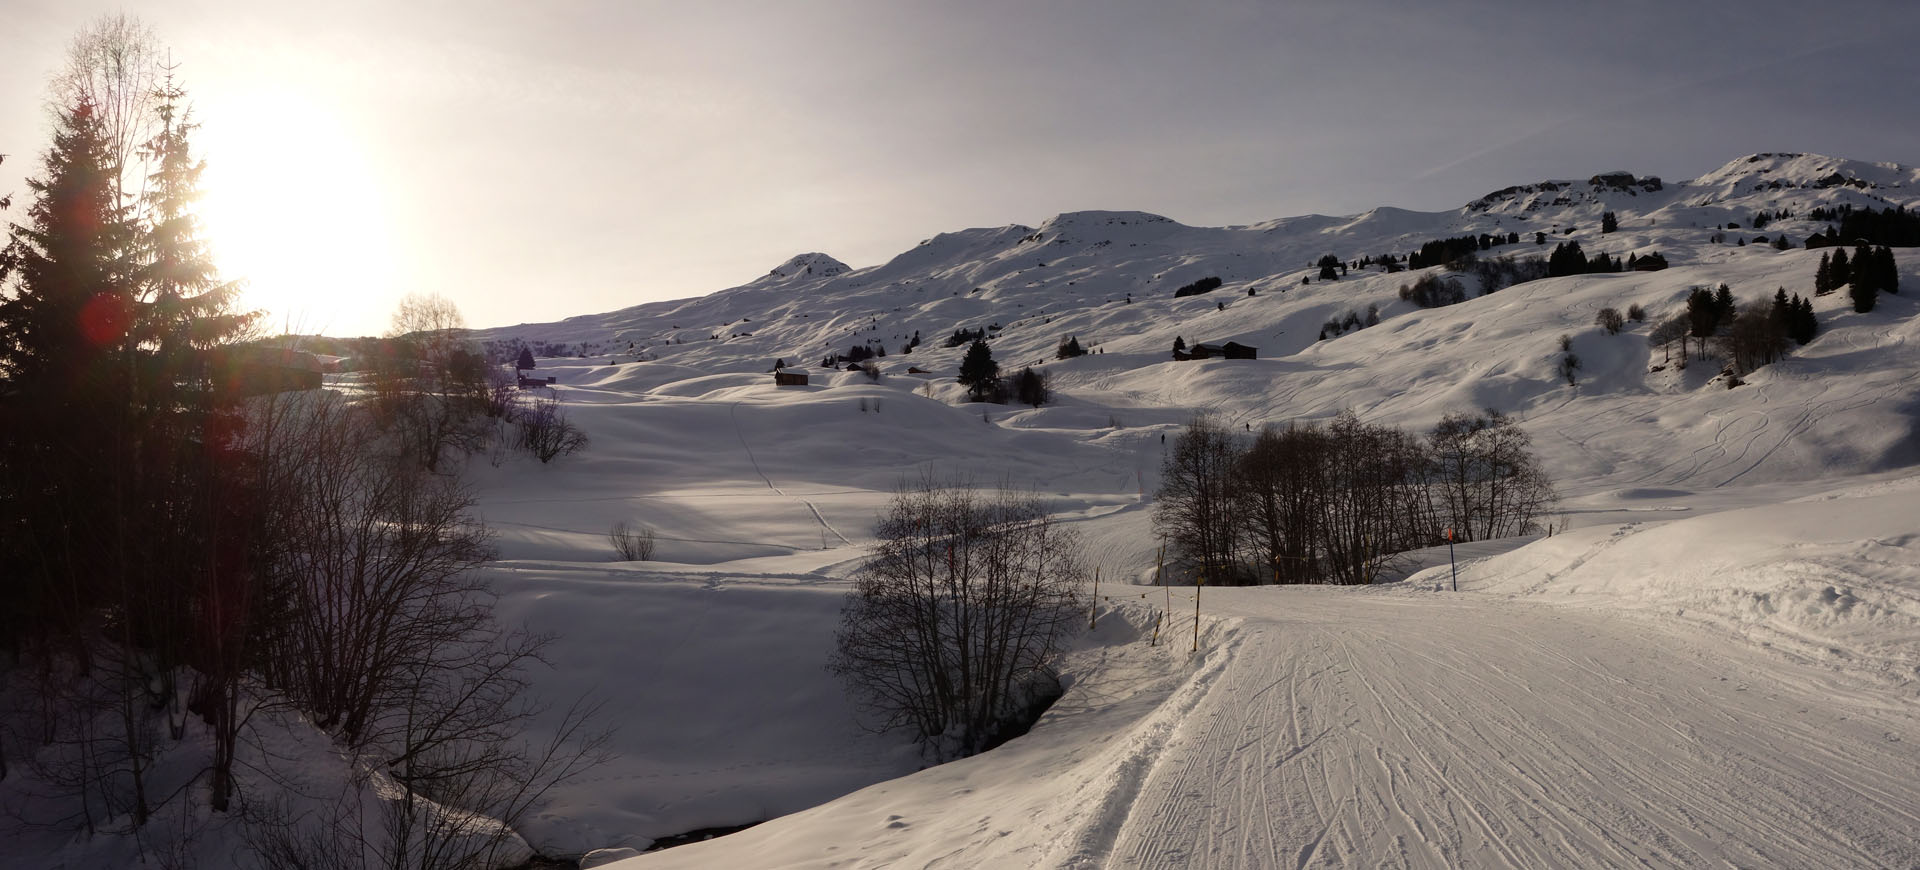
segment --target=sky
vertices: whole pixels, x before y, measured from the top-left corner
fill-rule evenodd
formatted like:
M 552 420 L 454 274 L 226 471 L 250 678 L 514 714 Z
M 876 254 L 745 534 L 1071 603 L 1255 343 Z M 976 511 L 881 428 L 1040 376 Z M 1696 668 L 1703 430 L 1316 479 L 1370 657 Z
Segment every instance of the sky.
M 24 221 L 26 183 L 51 140 L 47 85 L 76 35 L 105 14 L 134 14 L 170 49 L 200 125 L 193 144 L 208 161 L 203 219 L 226 275 L 246 280 L 248 299 L 275 327 L 337 335 L 380 334 L 402 294 L 437 293 L 455 301 L 472 327 L 543 321 L 712 292 L 754 279 L 798 252 L 822 251 L 856 267 L 876 265 L 942 231 L 1043 221 L 1060 212 L 1096 209 L 1148 210 L 1193 225 L 1233 225 L 1309 213 L 1352 214 L 1380 205 L 1445 211 L 1503 186 L 1622 169 L 1678 181 L 1755 151 L 1808 151 L 1867 160 L 1920 164 L 1920 5 L 1879 2 L 1302 2 L 1105 0 L 942 3 L 908 0 L 662 3 L 627 0 L 282 3 L 241 0 L 148 0 L 131 7 L 91 0 L 10 0 L 0 17 L 10 37 L 0 67 L 0 194 L 16 194 L 7 220 Z

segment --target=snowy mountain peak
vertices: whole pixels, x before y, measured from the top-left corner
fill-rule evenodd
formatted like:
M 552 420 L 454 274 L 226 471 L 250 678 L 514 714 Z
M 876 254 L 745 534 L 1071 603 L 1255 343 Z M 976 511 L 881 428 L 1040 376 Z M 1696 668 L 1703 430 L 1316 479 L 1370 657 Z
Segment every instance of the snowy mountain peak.
M 814 252 L 796 255 L 769 272 L 767 277 L 776 280 L 794 277 L 831 277 L 851 271 L 849 267 L 831 256 L 821 253 Z
M 1815 192 L 1852 190 L 1866 194 L 1865 199 L 1889 203 L 1904 202 L 1909 197 L 1897 192 L 1920 183 L 1920 169 L 1895 163 L 1877 163 L 1805 153 L 1758 153 L 1734 160 L 1690 182 L 1691 187 L 1725 198 L 1746 195 L 1798 190 Z
M 1043 223 L 1028 239 L 1053 244 L 1096 244 L 1121 240 L 1136 242 L 1162 238 L 1186 227 L 1170 218 L 1141 211 L 1118 211 L 1090 210 L 1059 214 Z
M 1616 170 L 1596 174 L 1585 180 L 1548 180 L 1533 184 L 1512 186 L 1491 192 L 1469 203 L 1463 210 L 1469 213 L 1520 214 L 1556 207 L 1562 208 L 1587 204 L 1612 205 L 1615 201 L 1659 193 L 1667 188 L 1658 176 L 1637 176 L 1628 171 Z

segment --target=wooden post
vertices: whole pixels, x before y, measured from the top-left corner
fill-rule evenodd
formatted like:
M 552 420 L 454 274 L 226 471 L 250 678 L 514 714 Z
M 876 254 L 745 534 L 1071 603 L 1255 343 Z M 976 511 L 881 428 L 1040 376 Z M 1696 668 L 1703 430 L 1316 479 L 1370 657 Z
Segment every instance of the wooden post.
M 1454 558 L 1454 537 L 1453 528 L 1447 529 L 1447 538 L 1449 549 L 1450 568 L 1452 573 L 1452 591 L 1458 592 L 1457 579 L 1457 564 Z
M 1192 651 L 1197 652 L 1198 633 L 1200 617 L 1200 597 L 1201 589 L 1204 584 L 1204 571 L 1197 578 L 1195 594 L 1194 633 Z
M 1159 553 L 1157 558 L 1156 579 L 1163 587 L 1163 591 L 1166 597 L 1165 607 L 1163 613 L 1170 616 L 1171 608 L 1170 586 L 1164 581 L 1164 558 L 1165 544 L 1159 547 Z
M 1089 631 L 1095 630 L 1097 617 L 1098 585 L 1100 574 L 1100 569 L 1097 565 L 1093 585 L 1093 593 L 1090 600 Z

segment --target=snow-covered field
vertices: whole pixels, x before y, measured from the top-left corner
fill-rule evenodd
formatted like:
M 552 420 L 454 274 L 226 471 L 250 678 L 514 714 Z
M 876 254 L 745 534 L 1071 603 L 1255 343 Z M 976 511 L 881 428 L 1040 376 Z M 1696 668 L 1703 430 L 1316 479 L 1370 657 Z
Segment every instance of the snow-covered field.
M 1819 252 L 1733 242 L 1784 230 L 1801 239 L 1822 225 L 1795 219 L 1709 238 L 1761 209 L 1907 201 L 1919 176 L 1908 168 L 1807 156 L 1758 156 L 1661 191 L 1572 182 L 1507 192 L 1454 212 L 1294 218 L 1238 228 L 1195 228 L 1132 212 L 1066 214 L 1044 225 L 944 233 L 885 265 L 851 271 L 824 255 L 805 255 L 742 287 L 694 299 L 481 334 L 588 345 L 589 357 L 538 361 L 592 446 L 546 466 L 522 457 L 468 469 L 502 558 L 489 568 L 505 617 L 560 636 L 534 689 L 557 706 L 591 694 L 617 729 L 610 759 L 562 788 L 523 834 L 548 855 L 627 847 L 695 829 L 770 821 L 731 836 L 634 858 L 620 867 L 1920 866 L 1920 435 L 1916 434 L 1920 260 L 1900 249 L 1903 294 L 1856 315 L 1841 294 L 1816 299 L 1820 336 L 1728 390 L 1716 361 L 1670 366 L 1645 337 L 1696 286 L 1726 283 L 1742 301 L 1809 292 Z M 1456 593 L 1445 550 L 1409 554 L 1405 578 L 1373 587 L 1211 589 L 1196 591 L 1145 586 L 1155 555 L 1151 510 L 1163 446 L 1200 410 L 1243 432 L 1353 409 L 1366 421 L 1424 430 L 1446 414 L 1489 407 L 1518 416 L 1564 496 L 1553 536 L 1462 545 Z M 927 769 L 902 735 L 869 733 L 824 665 L 850 575 L 893 488 L 927 471 L 1030 489 L 1080 534 L 1102 575 L 1099 628 L 1077 638 L 1063 666 L 1069 690 L 1030 733 L 981 756 Z M 1313 258 L 1414 250 L 1424 240 L 1498 230 L 1524 238 L 1487 254 L 1541 255 L 1571 237 L 1592 253 L 1663 252 L 1668 271 L 1549 278 L 1429 311 L 1397 298 L 1410 275 L 1364 270 L 1303 285 Z M 953 329 L 992 326 L 1002 367 L 1044 362 L 1057 400 L 1040 408 L 965 404 L 952 378 L 962 349 L 939 347 Z M 1259 346 L 1259 360 L 1170 361 L 1174 337 Z M 655 560 L 618 564 L 605 535 L 619 521 L 656 530 Z M 818 367 L 823 356 L 873 339 L 885 346 L 880 379 Z M 1376 303 L 1380 325 L 1315 342 L 1321 322 Z M 36 842 L 26 866 L 86 866 L 87 849 Z M 1651 316 L 1612 336 L 1592 324 L 1596 310 L 1636 304 Z M 1553 372 L 1563 334 L 1585 363 L 1572 388 Z M 777 388 L 767 373 L 776 358 L 806 368 L 811 385 Z M 1211 274 L 1227 282 L 1212 294 L 1173 300 L 1172 288 Z M 1054 362 L 1053 347 L 1071 334 L 1095 354 Z M 1600 210 L 1619 211 L 1622 231 L 1600 235 Z M 1876 185 L 1817 185 L 1834 170 Z

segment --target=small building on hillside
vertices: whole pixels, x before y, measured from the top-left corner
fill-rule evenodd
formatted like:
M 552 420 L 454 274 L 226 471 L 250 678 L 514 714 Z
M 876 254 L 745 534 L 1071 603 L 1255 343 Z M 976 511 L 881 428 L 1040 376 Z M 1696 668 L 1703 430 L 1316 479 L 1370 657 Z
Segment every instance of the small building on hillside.
M 776 386 L 805 386 L 809 384 L 809 378 L 806 372 L 782 369 L 773 372 L 774 379 Z
M 1219 358 L 1224 359 L 1257 359 L 1257 348 L 1230 341 L 1219 344 L 1207 343 L 1199 343 L 1184 351 L 1175 351 L 1173 355 L 1175 360 L 1198 360 Z

